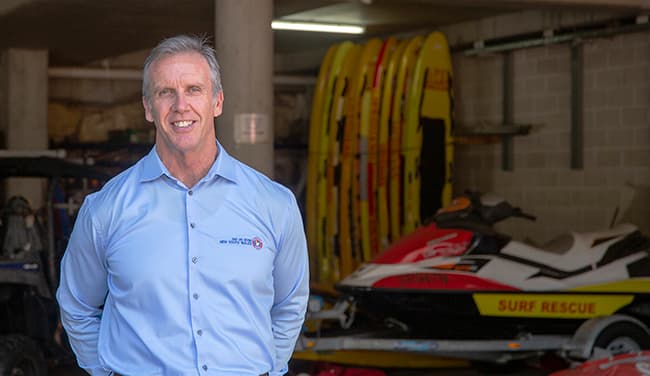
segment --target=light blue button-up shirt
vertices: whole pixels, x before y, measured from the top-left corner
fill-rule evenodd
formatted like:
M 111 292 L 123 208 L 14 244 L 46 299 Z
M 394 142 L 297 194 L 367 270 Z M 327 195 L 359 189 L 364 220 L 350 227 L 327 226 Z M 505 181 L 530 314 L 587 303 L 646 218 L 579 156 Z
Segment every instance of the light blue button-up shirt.
M 154 149 L 133 166 L 109 181 L 99 192 L 89 195 L 82 206 L 61 265 L 61 280 L 57 295 L 61 310 L 61 318 L 80 366 L 93 375 L 107 375 L 112 371 L 126 375 L 205 375 L 234 376 L 257 375 L 267 372 L 275 376 L 284 374 L 303 321 L 308 295 L 308 258 L 302 220 L 294 195 L 290 191 L 231 157 L 218 144 L 219 154 L 206 176 L 190 189 L 169 174 Z

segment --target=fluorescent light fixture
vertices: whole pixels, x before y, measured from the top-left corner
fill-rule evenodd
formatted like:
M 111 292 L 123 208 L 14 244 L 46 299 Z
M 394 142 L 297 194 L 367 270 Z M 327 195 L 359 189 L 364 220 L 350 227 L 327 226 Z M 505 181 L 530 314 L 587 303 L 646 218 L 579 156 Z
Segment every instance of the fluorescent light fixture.
M 365 29 L 363 26 L 350 25 L 317 23 L 305 22 L 279 21 L 272 21 L 272 29 L 277 30 L 311 31 L 314 32 L 342 33 L 349 34 L 360 34 L 364 33 Z

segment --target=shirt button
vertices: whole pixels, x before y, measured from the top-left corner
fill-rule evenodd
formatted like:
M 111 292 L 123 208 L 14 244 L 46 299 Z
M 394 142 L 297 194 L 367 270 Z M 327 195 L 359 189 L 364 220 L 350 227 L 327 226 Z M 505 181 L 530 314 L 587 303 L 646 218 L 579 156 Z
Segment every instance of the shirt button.
M 191 190 L 189 190 L 188 193 L 188 195 L 192 196 L 193 195 L 193 191 Z
M 194 258 L 193 256 L 191 260 L 192 262 L 192 263 L 196 264 L 198 261 L 198 259 L 195 255 Z
M 195 293 L 194 292 L 193 297 L 194 299 L 198 299 L 199 298 L 199 294 Z
M 195 228 L 195 224 L 193 221 L 191 224 L 190 222 L 190 227 L 193 228 Z
M 199 329 L 198 331 L 197 329 L 197 334 L 200 336 L 202 336 L 202 332 L 203 333 L 201 329 Z
M 207 365 L 204 364 L 202 367 L 203 370 L 206 371 L 207 371 L 208 368 Z

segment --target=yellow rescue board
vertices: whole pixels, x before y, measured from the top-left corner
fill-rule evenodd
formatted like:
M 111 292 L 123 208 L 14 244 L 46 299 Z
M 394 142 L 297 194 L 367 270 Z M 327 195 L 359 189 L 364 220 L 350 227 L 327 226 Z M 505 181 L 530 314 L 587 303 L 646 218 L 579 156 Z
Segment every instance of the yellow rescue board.
M 450 203 L 452 193 L 453 142 L 452 134 L 453 118 L 453 106 L 452 67 L 448 44 L 443 34 L 439 32 L 433 32 L 427 36 L 420 50 L 413 73 L 413 80 L 408 90 L 405 126 L 403 130 L 402 149 L 404 176 L 403 180 L 404 220 L 402 228 L 403 234 L 410 233 L 420 226 L 423 219 L 433 216 L 438 209 Z
M 358 171 L 359 195 L 360 240 L 363 256 L 363 261 L 369 261 L 377 251 L 376 217 L 374 208 L 375 202 L 376 178 L 378 107 L 381 87 L 377 83 L 376 73 L 377 65 L 381 63 L 383 43 L 378 39 L 372 39 L 367 42 L 368 58 L 363 64 L 362 71 L 364 86 L 361 98 L 361 106 L 358 149 L 359 153 Z
M 331 245 L 327 240 L 327 214 L 328 210 L 327 199 L 327 170 L 329 147 L 329 136 L 330 116 L 332 111 L 334 86 L 343 67 L 343 63 L 352 46 L 352 42 L 344 42 L 339 44 L 332 60 L 327 81 L 323 95 L 323 104 L 320 124 L 318 157 L 316 166 L 317 178 L 317 193 L 316 216 L 317 229 L 316 236 L 316 244 L 319 256 L 319 280 L 324 282 L 335 280 L 332 274 L 333 256 L 333 250 Z
M 394 38 L 390 38 L 386 41 L 387 45 L 388 61 L 381 66 L 384 74 L 379 113 L 378 140 L 377 196 L 378 239 L 380 251 L 384 249 L 391 243 L 390 208 L 389 200 L 390 164 L 390 134 L 392 117 L 394 94 L 397 77 L 397 70 L 400 58 L 406 44 L 405 40 L 397 42 Z
M 342 154 L 339 210 L 341 251 L 345 253 L 349 249 L 353 270 L 364 260 L 361 244 L 361 221 L 359 191 L 359 174 L 360 170 L 358 154 L 359 146 L 359 133 L 364 92 L 368 78 L 369 72 L 375 66 L 378 48 L 381 44 L 380 39 L 370 39 L 362 48 L 357 63 L 356 73 L 352 77 L 350 96 L 350 102 L 343 138 L 343 150 Z
M 403 129 L 406 125 L 406 116 L 407 95 L 412 78 L 412 74 L 418 54 L 424 38 L 420 36 L 416 36 L 411 39 L 403 42 L 403 49 L 399 53 L 399 57 L 393 96 L 390 132 L 389 183 L 389 202 L 390 224 L 391 241 L 397 241 L 402 235 L 402 228 L 404 211 L 403 202 L 403 179 L 402 142 Z
M 343 245 L 340 239 L 339 212 L 341 169 L 343 139 L 350 103 L 350 95 L 352 80 L 352 76 L 356 74 L 356 70 L 360 47 L 350 43 L 349 50 L 342 64 L 342 68 L 337 78 L 334 89 L 332 111 L 330 116 L 329 137 L 329 153 L 327 169 L 327 243 L 330 249 L 332 265 L 331 282 L 335 282 L 351 273 L 353 269 L 350 247 Z
M 322 112 L 324 95 L 328 81 L 330 67 L 337 48 L 337 44 L 328 48 L 320 67 L 314 92 L 310 117 L 310 125 L 308 151 L 308 159 L 306 189 L 306 234 L 310 259 L 310 275 L 313 280 L 319 281 L 319 255 L 317 243 L 317 234 L 318 230 L 317 217 L 317 185 L 318 175 L 317 166 L 320 153 L 320 140 Z

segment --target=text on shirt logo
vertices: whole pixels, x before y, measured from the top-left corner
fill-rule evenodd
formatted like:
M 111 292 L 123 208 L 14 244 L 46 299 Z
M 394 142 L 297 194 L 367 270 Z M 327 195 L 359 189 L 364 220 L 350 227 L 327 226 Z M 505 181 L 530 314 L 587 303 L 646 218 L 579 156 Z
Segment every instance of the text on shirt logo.
M 252 247 L 258 250 L 262 248 L 263 244 L 262 240 L 258 237 L 249 238 L 237 237 L 231 237 L 233 238 L 219 240 L 219 244 L 239 245 L 246 246 L 254 246 Z

